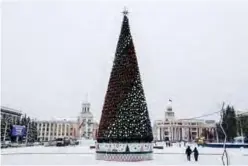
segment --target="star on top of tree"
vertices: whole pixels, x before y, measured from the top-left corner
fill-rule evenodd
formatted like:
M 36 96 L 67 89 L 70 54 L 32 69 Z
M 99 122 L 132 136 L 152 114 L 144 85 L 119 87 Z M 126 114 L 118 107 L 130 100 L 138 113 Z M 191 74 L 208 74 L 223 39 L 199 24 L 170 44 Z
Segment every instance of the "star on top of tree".
M 129 15 L 127 14 L 129 13 L 126 7 L 124 7 L 124 9 L 122 13 L 125 15 Z

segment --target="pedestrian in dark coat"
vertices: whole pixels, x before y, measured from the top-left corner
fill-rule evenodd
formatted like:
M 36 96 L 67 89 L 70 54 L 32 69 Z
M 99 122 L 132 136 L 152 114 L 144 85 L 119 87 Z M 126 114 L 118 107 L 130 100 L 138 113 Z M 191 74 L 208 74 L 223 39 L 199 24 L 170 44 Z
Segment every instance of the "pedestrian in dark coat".
M 191 146 L 188 146 L 185 152 L 187 157 L 187 160 L 190 161 L 191 160 L 191 156 L 190 158 L 192 151 L 190 147 Z
M 199 152 L 198 151 L 196 147 L 195 147 L 193 151 L 194 155 L 195 162 L 196 161 L 198 161 Z

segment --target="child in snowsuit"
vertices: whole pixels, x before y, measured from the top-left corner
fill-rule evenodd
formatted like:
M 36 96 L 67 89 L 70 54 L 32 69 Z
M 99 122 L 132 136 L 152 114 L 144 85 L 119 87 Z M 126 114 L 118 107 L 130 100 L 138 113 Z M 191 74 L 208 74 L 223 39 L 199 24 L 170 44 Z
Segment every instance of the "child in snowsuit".
M 198 151 L 196 147 L 195 147 L 193 151 L 194 153 L 194 157 L 195 161 L 198 161 L 199 152 Z
M 189 147 L 191 146 L 188 146 L 185 152 L 187 157 L 187 160 L 190 161 L 191 160 L 190 156 L 192 152 L 191 148 Z

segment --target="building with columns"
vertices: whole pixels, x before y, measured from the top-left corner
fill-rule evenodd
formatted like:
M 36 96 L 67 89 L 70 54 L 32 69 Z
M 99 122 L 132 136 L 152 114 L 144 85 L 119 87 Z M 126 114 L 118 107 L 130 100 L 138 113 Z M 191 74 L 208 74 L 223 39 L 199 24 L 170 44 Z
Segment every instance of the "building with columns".
M 58 120 L 42 121 L 38 121 L 37 127 L 38 133 L 38 141 L 44 142 L 56 139 L 57 138 L 66 138 L 64 137 L 72 138 L 76 138 L 77 136 L 77 123 L 78 122 L 69 120 L 63 119 L 65 120 Z
M 216 138 L 216 125 L 215 121 L 211 120 L 193 119 L 176 119 L 172 108 L 172 104 L 171 99 L 168 104 L 167 108 L 165 112 L 164 120 L 158 120 L 154 121 L 153 128 L 154 141 L 183 141 L 181 140 L 187 141 L 191 141 L 201 137 L 202 136 L 206 137 L 207 140 L 209 135 L 210 137 L 210 133 L 212 139 Z
M 48 141 L 53 140 L 57 138 L 62 138 L 66 137 L 79 139 L 83 138 L 88 139 L 96 139 L 97 134 L 98 130 L 98 124 L 94 119 L 93 115 L 90 111 L 90 106 L 91 106 L 89 102 L 83 102 L 82 105 L 82 109 L 79 116 L 78 115 L 77 120 L 65 120 L 67 119 L 60 120 L 56 119 L 56 120 L 40 121 L 39 120 L 37 125 L 38 133 L 38 140 L 41 141 Z
M 21 111 L 6 107 L 2 106 L 1 107 L 1 119 L 10 121 L 14 124 L 16 124 L 19 119 L 20 121 L 22 114 L 22 112 Z

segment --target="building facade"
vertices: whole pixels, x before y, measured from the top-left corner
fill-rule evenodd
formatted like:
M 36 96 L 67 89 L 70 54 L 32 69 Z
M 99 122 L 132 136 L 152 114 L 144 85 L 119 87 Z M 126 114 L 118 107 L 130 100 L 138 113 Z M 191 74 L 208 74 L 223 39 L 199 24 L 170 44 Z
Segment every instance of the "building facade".
M 10 130 L 11 125 L 17 124 L 20 120 L 22 115 L 21 111 L 6 107 L 2 106 L 1 107 L 1 141 L 11 140 L 10 139 L 10 134 L 8 133 L 12 132 Z
M 241 111 L 239 110 L 237 111 L 236 112 L 236 116 L 239 117 L 243 117 L 248 116 L 248 110 Z
M 238 110 L 237 112 L 236 110 L 236 114 L 237 120 L 236 118 L 237 128 L 237 136 L 243 136 L 241 137 L 245 136 L 248 137 L 248 110 L 244 110 L 242 111 Z
M 6 107 L 2 106 L 1 107 L 1 120 L 4 119 L 10 121 L 14 124 L 16 124 L 19 119 L 20 121 L 20 119 L 22 115 L 21 111 Z
M 82 104 L 82 111 L 81 111 L 79 116 L 78 117 L 78 126 L 79 138 L 92 139 L 93 139 L 94 135 L 95 128 L 96 126 L 96 121 L 95 123 L 93 115 L 90 110 L 90 106 L 91 106 L 89 102 L 85 102 L 83 103 Z
M 169 102 L 167 109 L 165 112 L 165 119 L 163 120 L 158 120 L 154 121 L 153 128 L 153 133 L 155 142 L 156 141 L 191 141 L 201 137 L 201 136 L 208 137 L 208 134 L 205 133 L 211 133 L 212 135 L 210 136 L 216 137 L 216 125 L 215 121 L 211 120 L 191 119 L 177 119 L 175 118 L 175 114 L 172 109 L 172 104 L 173 103 Z
M 97 138 L 98 131 L 99 125 L 97 122 L 94 122 L 93 125 L 93 136 L 92 136 L 95 141 Z
M 49 121 L 38 121 L 37 127 L 38 133 L 38 141 L 44 142 L 56 139 L 57 138 L 66 138 L 64 137 L 72 138 L 76 138 L 77 134 L 77 125 L 76 121 L 62 120 L 53 120 Z

